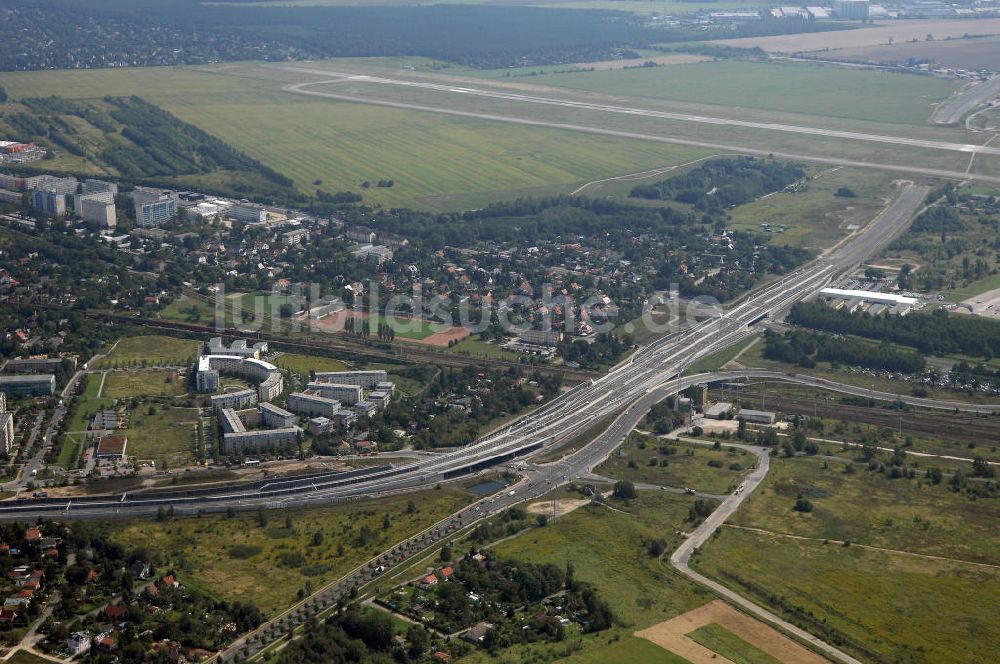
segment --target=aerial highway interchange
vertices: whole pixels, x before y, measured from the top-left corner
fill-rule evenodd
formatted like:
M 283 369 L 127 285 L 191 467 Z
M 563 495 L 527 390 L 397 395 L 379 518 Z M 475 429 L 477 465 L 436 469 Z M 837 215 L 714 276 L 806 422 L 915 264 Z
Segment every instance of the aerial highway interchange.
M 712 379 L 706 376 L 680 376 L 696 359 L 728 347 L 754 333 L 753 325 L 768 317 L 777 317 L 795 302 L 810 295 L 887 244 L 922 206 L 931 188 L 912 184 L 904 186 L 896 199 L 865 228 L 816 261 L 760 289 L 726 312 L 649 343 L 604 376 L 579 384 L 524 418 L 463 448 L 388 469 L 268 482 L 252 487 L 215 491 L 144 493 L 78 498 L 25 499 L 0 505 L 0 518 L 29 518 L 62 510 L 67 516 L 80 517 L 127 513 L 149 513 L 167 505 L 184 512 L 260 506 L 287 506 L 301 502 L 336 501 L 427 486 L 568 440 L 604 419 L 639 404 L 648 407 L 685 387 Z M 596 442 L 553 466 L 553 479 L 564 481 L 588 472 L 613 450 Z M 548 482 L 538 482 L 534 487 L 536 494 L 546 491 Z M 626 430 L 613 439 L 619 443 Z M 530 496 L 517 495 L 518 501 Z

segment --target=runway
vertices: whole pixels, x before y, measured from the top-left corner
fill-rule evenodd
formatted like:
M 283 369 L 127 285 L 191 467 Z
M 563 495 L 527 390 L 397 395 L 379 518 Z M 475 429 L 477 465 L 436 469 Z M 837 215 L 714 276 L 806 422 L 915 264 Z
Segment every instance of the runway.
M 291 72 L 333 77 L 328 80 L 292 84 L 284 87 L 286 91 L 302 94 L 314 94 L 304 89 L 313 86 L 347 81 L 421 89 L 450 94 L 490 98 L 500 100 L 637 116 L 685 122 L 793 133 L 833 138 L 899 145 L 918 148 L 980 154 L 1000 155 L 1000 148 L 969 144 L 888 135 L 846 131 L 789 124 L 750 121 L 733 118 L 727 118 L 578 101 L 470 87 L 341 72 L 280 65 L 268 66 Z M 999 82 L 983 85 L 1000 88 Z
M 510 115 L 466 111 L 450 108 L 314 90 L 309 90 L 309 86 L 333 83 L 345 80 L 363 80 L 373 82 L 373 77 L 351 75 L 346 78 L 294 84 L 283 87 L 286 92 L 327 99 L 515 124 L 550 128 L 616 137 L 704 148 L 724 152 L 731 152 L 836 166 L 861 168 L 956 180 L 971 180 L 1000 184 L 1000 175 L 989 175 L 962 171 L 923 167 L 911 164 L 892 164 L 834 157 L 808 155 L 668 136 L 608 129 L 586 125 L 538 120 Z M 1000 147 L 981 146 L 855 133 L 787 125 L 756 123 L 654 111 L 633 114 L 672 119 L 686 119 L 695 123 L 703 119 L 715 125 L 752 127 L 782 131 L 781 127 L 788 127 L 789 131 L 831 138 L 846 138 L 924 148 L 929 148 L 971 154 L 1000 154 Z M 611 112 L 627 112 L 631 110 L 621 107 L 597 105 L 579 105 L 575 102 L 558 102 L 557 105 L 579 108 L 590 106 L 594 110 L 607 110 Z M 509 95 L 519 101 L 531 101 L 530 96 Z M 470 90 L 443 86 L 446 92 Z M 419 87 L 435 84 L 413 85 L 409 82 L 403 81 L 398 84 Z

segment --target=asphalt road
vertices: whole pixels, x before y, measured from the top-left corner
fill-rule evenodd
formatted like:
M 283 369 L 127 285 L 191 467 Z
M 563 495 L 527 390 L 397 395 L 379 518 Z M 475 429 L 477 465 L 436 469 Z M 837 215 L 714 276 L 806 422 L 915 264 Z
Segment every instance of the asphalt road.
M 988 80 L 977 84 L 968 88 L 939 107 L 933 114 L 931 120 L 936 124 L 944 125 L 957 124 L 968 113 L 991 98 L 1000 94 L 1000 76 L 996 76 Z

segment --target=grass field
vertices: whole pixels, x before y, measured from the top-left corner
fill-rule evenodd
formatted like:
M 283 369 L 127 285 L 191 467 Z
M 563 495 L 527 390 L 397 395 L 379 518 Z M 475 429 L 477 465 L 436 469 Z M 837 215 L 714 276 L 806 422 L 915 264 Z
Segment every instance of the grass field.
M 157 396 L 181 396 L 187 392 L 187 386 L 183 377 L 171 370 L 141 370 L 139 371 L 111 371 L 107 372 L 102 393 L 102 397 L 127 399 L 134 397 Z
M 675 531 L 687 529 L 685 518 L 694 499 L 687 496 L 644 490 L 632 506 L 624 506 L 616 502 L 614 506 L 627 512 L 623 514 L 604 507 L 583 507 L 542 528 L 538 528 L 495 546 L 498 555 L 537 562 L 550 562 L 563 566 L 572 561 L 576 577 L 594 585 L 610 604 L 623 625 L 634 629 L 651 625 L 705 603 L 710 598 L 670 570 L 668 565 L 649 555 L 646 545 L 650 539 L 665 537 L 669 547 L 677 543 Z
M 749 532 L 723 528 L 722 534 L 703 547 L 694 564 L 698 569 L 762 603 L 777 605 L 793 620 L 860 657 L 864 661 L 893 662 L 991 662 L 1000 643 L 1000 623 L 996 622 L 994 608 L 1000 600 L 1000 573 L 996 570 L 816 542 L 796 541 Z
M 431 525 L 468 502 L 468 495 L 451 489 L 442 489 L 366 502 L 362 504 L 282 512 L 267 511 L 268 525 L 261 527 L 253 513 L 240 513 L 230 520 L 223 515 L 178 519 L 166 524 L 146 520 L 111 526 L 113 539 L 125 544 L 139 542 L 166 561 L 164 568 L 176 569 L 183 584 L 200 587 L 217 597 L 252 602 L 271 616 L 294 602 L 297 592 L 308 584 L 317 589 L 402 539 Z M 373 533 L 365 546 L 356 546 L 362 527 Z M 311 547 L 313 535 L 319 531 L 323 532 L 324 544 Z M 406 514 L 406 505 L 412 499 L 417 507 L 416 513 Z M 390 528 L 383 531 L 383 517 L 390 516 Z M 286 528 L 285 516 L 291 519 L 291 528 Z M 342 543 L 344 552 L 337 553 Z
M 397 337 L 405 339 L 422 340 L 436 333 L 448 330 L 450 325 L 423 320 L 405 318 L 401 317 L 387 317 L 383 315 L 369 317 L 365 320 L 376 327 L 380 324 L 389 325 L 396 333 Z
M 638 69 L 549 74 L 530 78 L 531 83 L 617 95 L 631 95 L 675 101 L 749 108 L 897 124 L 922 125 L 926 123 L 934 104 L 945 99 L 960 86 L 956 81 L 833 66 L 732 61 L 718 61 Z M 469 73 L 489 78 L 505 78 L 509 69 Z M 897 100 L 891 104 L 883 103 L 889 98 Z
M 946 291 L 946 297 L 953 302 L 958 302 L 969 299 L 987 292 L 1000 288 L 1000 273 L 983 279 L 971 282 L 966 286 Z
M 69 420 L 66 431 L 84 431 L 93 415 L 98 411 L 110 407 L 114 404 L 113 400 L 102 398 L 98 396 L 101 387 L 102 373 L 86 374 L 84 379 L 85 383 L 84 391 L 78 398 L 76 407 Z
M 215 316 L 215 310 L 214 306 L 202 300 L 196 299 L 187 295 L 182 295 L 158 312 L 159 318 L 182 322 L 208 324 L 214 322 Z
M 310 371 L 325 372 L 350 370 L 350 366 L 343 361 L 332 358 L 291 353 L 282 353 L 274 363 L 279 367 L 293 371 L 308 378 Z
M 51 660 L 43 658 L 23 650 L 18 650 L 5 660 L 10 664 L 45 664 L 51 661 Z
M 760 342 L 760 334 L 755 334 L 735 345 L 708 355 L 700 359 L 691 365 L 685 372 L 687 374 L 718 370 L 743 352 L 752 345 Z
M 835 168 L 810 168 L 811 180 L 803 190 L 795 193 L 778 192 L 736 208 L 732 212 L 731 229 L 761 232 L 761 223 L 770 223 L 775 231 L 771 240 L 775 244 L 810 247 L 817 250 L 829 247 L 849 233 L 847 226 L 852 224 L 863 226 L 873 219 L 895 193 L 891 183 L 892 175 L 839 167 Z M 854 198 L 836 197 L 835 193 L 844 186 L 857 194 Z M 784 233 L 776 233 L 780 225 L 788 226 Z
M 129 427 L 126 433 L 129 441 L 127 452 L 129 456 L 134 456 L 141 460 L 155 460 L 157 469 L 172 468 L 189 463 L 194 457 L 194 430 L 197 424 L 198 414 L 197 409 L 170 408 L 163 406 L 154 406 L 155 414 L 149 415 L 147 406 L 141 405 L 130 413 Z
M 675 487 L 691 487 L 701 491 L 713 493 L 728 493 L 749 470 L 754 456 L 740 450 L 719 450 L 673 441 L 658 442 L 654 439 L 633 435 L 605 462 L 596 468 L 594 472 L 612 478 Z M 669 455 L 662 454 L 658 448 L 662 445 L 668 445 L 676 449 L 676 453 Z M 722 462 L 722 468 L 709 466 L 709 461 Z M 730 464 L 741 464 L 742 470 L 733 470 Z M 647 441 L 643 450 L 639 446 L 641 440 Z M 661 462 L 668 462 L 667 466 L 660 466 Z M 652 460 L 656 465 L 649 465 Z
M 774 458 L 766 482 L 746 501 L 732 519 L 734 524 L 818 539 L 832 539 L 960 560 L 1000 565 L 1000 535 L 994 527 L 1000 517 L 1000 505 L 992 499 L 974 500 L 949 490 L 945 483 L 933 485 L 927 480 L 892 480 L 858 465 L 853 475 L 845 473 L 843 463 L 805 457 L 793 459 Z M 812 513 L 795 512 L 792 508 L 799 494 L 813 503 Z
M 498 556 L 563 566 L 572 561 L 575 577 L 594 585 L 602 598 L 608 601 L 616 615 L 618 626 L 600 634 L 568 637 L 564 643 L 514 646 L 493 657 L 482 651 L 469 657 L 471 664 L 519 664 L 523 662 L 556 661 L 578 664 L 632 664 L 638 662 L 657 664 L 682 664 L 686 661 L 647 641 L 631 636 L 634 631 L 680 614 L 708 602 L 711 596 L 672 571 L 669 565 L 648 554 L 648 541 L 666 537 L 669 549 L 679 541 L 673 533 L 686 527 L 684 520 L 693 498 L 644 490 L 630 506 L 614 501 L 613 506 L 626 514 L 605 507 L 589 506 L 578 509 L 542 527 L 532 529 L 493 546 Z M 576 497 L 580 494 L 558 491 L 549 497 Z
M 119 71 L 103 70 L 0 74 L 0 82 L 13 97 L 57 95 L 84 98 L 107 94 L 138 94 L 292 177 L 302 191 L 313 192 L 318 178 L 326 191 L 360 190 L 362 180 L 394 179 L 394 188 L 372 188 L 364 192 L 366 202 L 390 205 L 416 205 L 438 209 L 461 209 L 528 192 L 565 193 L 589 180 L 688 161 L 706 153 L 699 149 L 599 136 L 574 141 L 572 131 L 515 126 L 492 122 L 309 99 L 280 92 L 280 81 L 206 73 L 206 69 L 139 68 Z
M 712 623 L 699 628 L 687 634 L 687 636 L 705 647 L 737 664 L 781 664 L 779 661 L 752 645 L 721 625 Z
M 493 343 L 489 343 L 480 339 L 478 335 L 470 335 L 445 352 L 474 357 L 479 357 L 484 359 L 497 358 L 499 359 L 516 360 L 520 357 L 517 353 L 504 349 L 500 345 Z
M 197 341 L 157 335 L 138 336 L 122 338 L 112 352 L 95 363 L 95 368 L 104 368 L 177 365 L 193 363 L 197 352 Z

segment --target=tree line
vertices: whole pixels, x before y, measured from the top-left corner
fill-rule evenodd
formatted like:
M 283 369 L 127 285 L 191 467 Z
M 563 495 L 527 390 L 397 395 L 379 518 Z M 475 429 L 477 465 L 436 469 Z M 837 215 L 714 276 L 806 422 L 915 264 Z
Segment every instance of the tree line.
M 897 348 L 885 342 L 876 345 L 824 334 L 799 330 L 788 331 L 783 335 L 766 329 L 764 336 L 763 354 L 765 358 L 810 368 L 820 361 L 905 373 L 918 373 L 927 366 L 924 357 L 911 350 Z
M 877 340 L 884 340 L 914 348 L 923 354 L 945 354 L 958 353 L 990 359 L 1000 353 L 1000 321 L 972 316 L 955 316 L 940 308 L 931 312 L 912 312 L 905 316 L 885 315 L 875 316 L 859 311 L 852 313 L 842 309 L 834 309 L 818 301 L 797 303 L 792 308 L 787 318 L 790 323 L 804 327 L 839 334 L 850 334 Z

